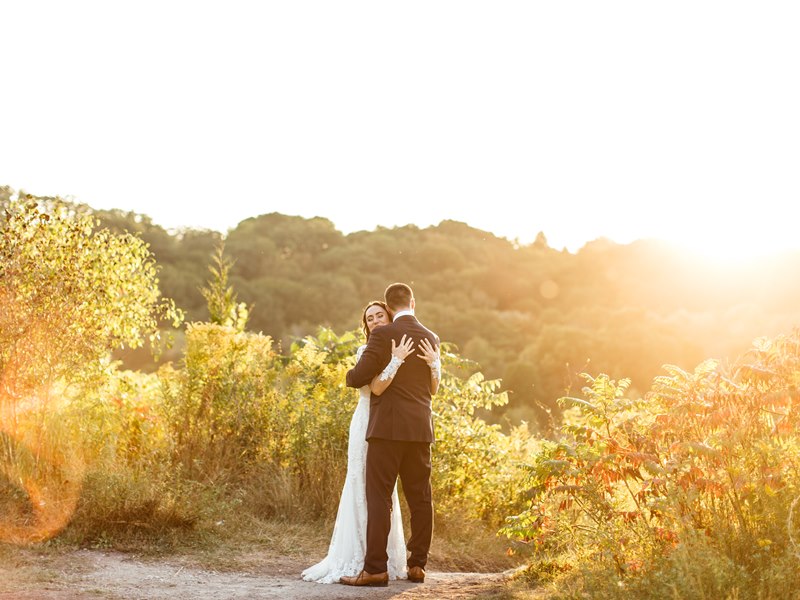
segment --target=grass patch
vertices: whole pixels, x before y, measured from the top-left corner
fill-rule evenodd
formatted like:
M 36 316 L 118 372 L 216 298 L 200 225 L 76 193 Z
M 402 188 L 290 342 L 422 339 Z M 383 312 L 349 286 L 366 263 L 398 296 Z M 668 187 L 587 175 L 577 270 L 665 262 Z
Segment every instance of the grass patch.
M 430 556 L 430 567 L 437 570 L 456 572 L 500 572 L 517 567 L 525 560 L 520 554 L 510 555 L 507 551 L 509 545 L 508 540 L 496 534 L 496 529 L 485 522 L 464 518 L 459 515 L 437 515 L 434 526 L 434 534 Z M 405 535 L 410 534 L 410 526 L 406 526 Z

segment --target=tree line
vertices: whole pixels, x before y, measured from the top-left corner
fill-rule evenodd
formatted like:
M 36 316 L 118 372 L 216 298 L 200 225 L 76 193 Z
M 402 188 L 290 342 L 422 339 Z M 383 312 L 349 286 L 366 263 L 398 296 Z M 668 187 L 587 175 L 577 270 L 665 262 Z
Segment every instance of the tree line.
M 207 230 L 167 231 L 147 216 L 122 210 L 90 210 L 104 228 L 135 233 L 148 244 L 159 268 L 161 294 L 174 300 L 189 322 L 209 319 L 201 289 L 207 282 L 214 252 L 224 242 L 224 256 L 233 263 L 228 276 L 239 300 L 249 306 L 248 330 L 270 335 L 282 349 L 325 326 L 339 333 L 357 329 L 362 308 L 369 300 L 380 298 L 388 282 L 403 281 L 414 287 L 419 317 L 488 378 L 501 378 L 510 401 L 498 419 L 527 420 L 545 432 L 561 422 L 557 398 L 582 387 L 577 373 L 606 374 L 613 378 L 631 378 L 631 395 L 646 391 L 666 363 L 690 370 L 706 357 L 735 360 L 759 336 L 774 336 L 798 324 L 796 307 L 800 302 L 800 252 L 755 261 L 724 265 L 704 260 L 660 241 L 643 240 L 623 245 L 599 238 L 573 253 L 551 247 L 541 231 L 531 244 L 518 243 L 451 219 L 423 229 L 412 225 L 342 234 L 330 220 L 270 213 L 246 219 L 225 234 Z M 132 368 L 153 369 L 149 355 L 129 351 L 121 356 Z

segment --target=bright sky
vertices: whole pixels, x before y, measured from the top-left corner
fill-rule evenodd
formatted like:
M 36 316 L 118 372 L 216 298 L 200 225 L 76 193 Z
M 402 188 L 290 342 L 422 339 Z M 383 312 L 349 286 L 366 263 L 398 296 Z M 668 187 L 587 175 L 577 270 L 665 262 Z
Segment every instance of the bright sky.
M 424 226 L 449 218 L 528 243 L 542 230 L 553 247 L 575 249 L 600 235 L 622 243 L 655 236 L 718 255 L 744 256 L 800 246 L 800 220 L 792 215 L 800 197 L 800 9 L 798 2 L 616 1 L 412 1 L 174 1 L 100 2 L 24 0 L 0 6 L 0 60 L 5 88 L 0 104 L 0 183 L 33 193 L 67 195 L 98 208 L 124 208 L 147 214 L 164 226 L 208 227 L 224 231 L 248 217 L 269 212 L 328 217 L 344 232 L 413 223 Z

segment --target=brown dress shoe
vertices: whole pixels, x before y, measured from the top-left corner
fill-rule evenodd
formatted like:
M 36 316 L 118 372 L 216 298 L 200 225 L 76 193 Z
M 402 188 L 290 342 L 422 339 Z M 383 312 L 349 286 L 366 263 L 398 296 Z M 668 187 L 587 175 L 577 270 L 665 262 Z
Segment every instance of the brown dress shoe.
M 356 586 L 383 587 L 388 587 L 388 580 L 389 582 L 388 572 L 386 572 L 375 574 L 371 574 L 363 570 L 358 576 L 340 577 L 340 583 L 347 585 Z
M 423 568 L 418 566 L 413 566 L 408 569 L 408 579 L 415 583 L 423 583 L 425 576 L 425 572 Z

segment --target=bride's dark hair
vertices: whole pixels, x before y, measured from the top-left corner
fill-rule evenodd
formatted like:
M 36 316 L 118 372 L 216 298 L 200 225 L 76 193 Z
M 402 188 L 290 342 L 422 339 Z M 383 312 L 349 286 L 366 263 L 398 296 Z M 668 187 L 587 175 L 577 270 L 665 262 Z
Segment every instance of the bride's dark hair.
M 369 309 L 374 306 L 381 306 L 386 312 L 387 316 L 391 317 L 391 313 L 386 303 L 378 300 L 374 300 L 369 303 L 364 309 L 362 313 L 362 329 L 368 342 L 370 334 L 366 319 L 366 314 Z

